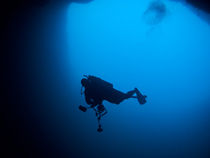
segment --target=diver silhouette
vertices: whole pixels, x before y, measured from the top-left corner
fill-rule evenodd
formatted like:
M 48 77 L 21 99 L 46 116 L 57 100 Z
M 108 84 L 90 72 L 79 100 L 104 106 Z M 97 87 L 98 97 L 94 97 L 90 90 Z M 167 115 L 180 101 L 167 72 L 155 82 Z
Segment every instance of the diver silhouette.
M 146 95 L 142 95 L 138 89 L 136 88 L 133 90 L 129 91 L 126 93 L 124 93 L 114 88 L 113 89 L 113 84 L 112 84 L 97 77 L 89 75 L 88 76 L 84 75 L 85 78 L 84 78 L 81 80 L 82 88 L 84 87 L 85 89 L 83 93 L 81 88 L 81 94 L 85 93 L 85 99 L 87 104 L 91 106 L 87 107 L 85 107 L 81 105 L 79 107 L 80 110 L 84 112 L 86 112 L 87 108 L 91 108 L 96 112 L 96 116 L 98 120 L 98 126 L 99 124 L 98 132 L 102 132 L 103 130 L 100 123 L 101 117 L 108 113 L 107 112 L 107 111 L 103 104 L 102 104 L 104 100 L 114 104 L 119 104 L 126 99 L 132 98 L 136 98 L 140 104 L 145 104 L 146 102 Z M 132 96 L 135 94 L 136 94 L 136 96 Z

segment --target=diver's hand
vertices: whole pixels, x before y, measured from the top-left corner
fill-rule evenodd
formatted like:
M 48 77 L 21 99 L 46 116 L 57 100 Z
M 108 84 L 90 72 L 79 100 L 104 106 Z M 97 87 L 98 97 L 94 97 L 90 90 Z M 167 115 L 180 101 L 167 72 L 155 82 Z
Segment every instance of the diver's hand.
M 93 108 L 98 104 L 93 104 L 92 103 L 91 108 Z

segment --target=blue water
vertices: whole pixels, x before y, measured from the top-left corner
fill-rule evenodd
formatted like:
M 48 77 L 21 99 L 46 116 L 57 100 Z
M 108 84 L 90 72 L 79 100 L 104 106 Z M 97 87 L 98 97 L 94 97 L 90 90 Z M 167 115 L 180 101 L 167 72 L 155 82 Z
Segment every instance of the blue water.
M 78 4 L 74 3 L 69 6 L 67 21 L 67 26 L 69 57 L 72 79 L 71 83 L 72 87 L 71 94 L 74 104 L 69 108 L 74 127 L 74 138 L 75 144 L 72 152 L 78 157 L 129 158 L 178 157 L 190 158 L 195 157 L 207 157 L 209 146 L 209 107 L 210 103 L 209 99 L 210 95 L 210 51 L 209 47 L 210 29 L 209 25 L 201 18 L 188 6 L 184 3 L 173 1 L 162 1 L 166 9 L 163 16 L 157 20 L 156 12 L 151 11 L 148 15 L 143 14 L 147 9 L 151 1 L 147 0 L 142 1 L 136 0 L 96 0 L 87 4 Z M 135 99 L 129 99 L 123 102 L 119 105 L 115 105 L 105 101 L 104 104 L 109 112 L 102 120 L 102 125 L 105 130 L 101 133 L 97 133 L 97 121 L 93 111 L 89 111 L 84 113 L 77 109 L 80 104 L 85 105 L 84 96 L 80 96 L 80 81 L 84 74 L 91 74 L 102 78 L 114 84 L 114 87 L 124 92 L 131 90 L 135 87 L 139 88 L 142 93 L 148 95 L 147 102 L 144 106 L 140 106 Z
M 206 158 L 210 158 L 210 106 L 210 51 L 209 47 L 210 30 L 208 16 L 203 12 L 186 4 L 184 0 L 158 1 L 153 2 L 149 0 L 94 0 L 89 3 L 72 3 L 68 0 L 51 0 L 46 5 L 38 6 L 31 5 L 22 9 L 12 11 L 6 25 L 4 47 L 8 58 L 2 63 L 7 63 L 2 75 L 3 90 L 6 96 L 3 100 L 7 102 L 1 106 L 3 117 L 3 143 L 3 151 L 10 157 L 36 157 L 77 158 Z M 97 76 L 113 84 L 116 89 L 126 92 L 136 87 L 144 94 L 148 96 L 146 104 L 142 106 L 134 99 L 127 99 L 119 105 L 111 104 L 105 100 L 104 104 L 109 112 L 102 120 L 103 133 L 97 133 L 98 126 L 94 111 L 90 110 L 84 113 L 78 109 L 79 104 L 86 106 L 84 96 L 80 96 L 80 81 L 84 74 Z

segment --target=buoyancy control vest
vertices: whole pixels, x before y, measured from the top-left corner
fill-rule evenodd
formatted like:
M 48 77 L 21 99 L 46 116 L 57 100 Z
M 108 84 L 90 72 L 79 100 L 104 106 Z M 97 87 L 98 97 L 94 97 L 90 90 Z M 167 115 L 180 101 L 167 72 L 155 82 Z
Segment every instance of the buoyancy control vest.
M 113 88 L 113 84 L 106 81 L 98 77 L 93 76 L 91 75 L 89 75 L 84 77 L 87 77 L 88 80 L 91 85 L 93 86 L 101 89 L 102 87 L 102 89 L 105 88 Z

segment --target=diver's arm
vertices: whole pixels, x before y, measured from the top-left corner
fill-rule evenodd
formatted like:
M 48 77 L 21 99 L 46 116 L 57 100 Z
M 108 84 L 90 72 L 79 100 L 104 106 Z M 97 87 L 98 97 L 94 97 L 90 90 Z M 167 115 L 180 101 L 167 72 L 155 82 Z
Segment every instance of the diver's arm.
M 92 102 L 91 98 L 86 95 L 85 94 L 85 99 L 87 104 L 89 105 L 93 104 L 93 100 Z
M 91 108 L 94 108 L 97 104 L 98 103 L 93 103 L 91 106 Z
M 108 112 L 105 108 L 105 110 L 101 117 L 108 113 Z
M 91 108 L 95 107 L 97 104 L 93 99 L 87 96 L 85 96 L 86 103 L 89 105 L 91 105 Z

